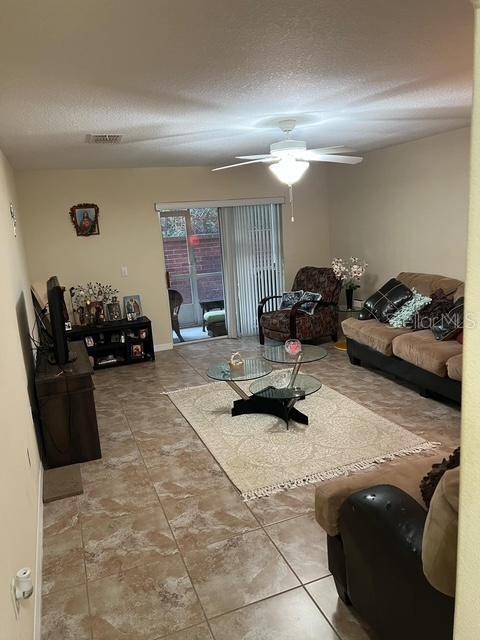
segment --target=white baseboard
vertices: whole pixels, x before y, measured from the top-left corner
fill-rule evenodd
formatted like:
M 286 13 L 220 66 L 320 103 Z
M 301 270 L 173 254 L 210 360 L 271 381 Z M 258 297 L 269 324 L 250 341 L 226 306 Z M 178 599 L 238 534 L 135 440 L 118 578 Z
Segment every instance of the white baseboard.
M 34 594 L 35 599 L 34 606 L 34 640 L 40 640 L 41 636 L 41 625 L 42 609 L 41 605 L 42 593 L 42 576 L 43 554 L 43 469 L 40 462 L 38 483 L 37 526 L 36 555 L 36 564 Z
M 173 348 L 173 342 L 169 342 L 171 343 L 167 343 L 154 345 L 154 352 L 158 352 L 166 350 L 169 350 Z

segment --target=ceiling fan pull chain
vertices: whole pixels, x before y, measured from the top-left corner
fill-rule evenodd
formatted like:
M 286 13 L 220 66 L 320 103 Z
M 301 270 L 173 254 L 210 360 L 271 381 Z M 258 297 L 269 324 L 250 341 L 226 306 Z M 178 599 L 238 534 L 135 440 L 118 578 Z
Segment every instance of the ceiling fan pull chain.
M 293 193 L 293 187 L 292 185 L 288 185 L 289 191 L 289 195 L 291 210 L 291 222 L 295 222 L 294 212 Z

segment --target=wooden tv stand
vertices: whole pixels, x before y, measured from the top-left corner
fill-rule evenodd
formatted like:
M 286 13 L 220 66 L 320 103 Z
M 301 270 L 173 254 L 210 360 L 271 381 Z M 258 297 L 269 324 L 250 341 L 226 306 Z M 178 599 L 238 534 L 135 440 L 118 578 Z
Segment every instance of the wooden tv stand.
M 85 346 L 81 341 L 69 343 L 69 348 L 75 359 L 63 365 L 52 364 L 47 352 L 39 351 L 37 357 L 35 383 L 40 423 L 40 429 L 44 453 L 44 467 L 55 468 L 102 458 L 98 432 L 92 377 L 93 371 Z

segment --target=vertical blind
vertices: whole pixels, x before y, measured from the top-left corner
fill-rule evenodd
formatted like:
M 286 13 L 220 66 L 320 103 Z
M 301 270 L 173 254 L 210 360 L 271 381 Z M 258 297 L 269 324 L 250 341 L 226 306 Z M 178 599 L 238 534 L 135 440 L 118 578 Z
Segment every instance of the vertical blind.
M 281 226 L 281 209 L 279 204 L 264 204 L 260 205 L 237 206 L 224 210 L 226 215 L 230 214 L 233 221 L 231 228 L 232 247 L 224 247 L 229 256 L 230 266 L 234 272 L 234 281 L 236 285 L 235 308 L 237 331 L 240 336 L 254 335 L 258 330 L 257 309 L 259 301 L 266 296 L 282 294 L 284 284 L 283 273 L 283 260 Z

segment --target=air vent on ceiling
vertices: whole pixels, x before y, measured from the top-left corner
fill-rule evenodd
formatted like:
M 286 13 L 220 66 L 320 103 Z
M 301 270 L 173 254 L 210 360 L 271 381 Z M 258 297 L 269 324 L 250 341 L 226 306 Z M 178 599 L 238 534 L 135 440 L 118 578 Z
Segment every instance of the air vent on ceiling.
M 88 134 L 85 141 L 88 143 L 99 144 L 117 144 L 121 142 L 122 138 L 122 134 L 109 134 L 103 133 L 105 134 Z

